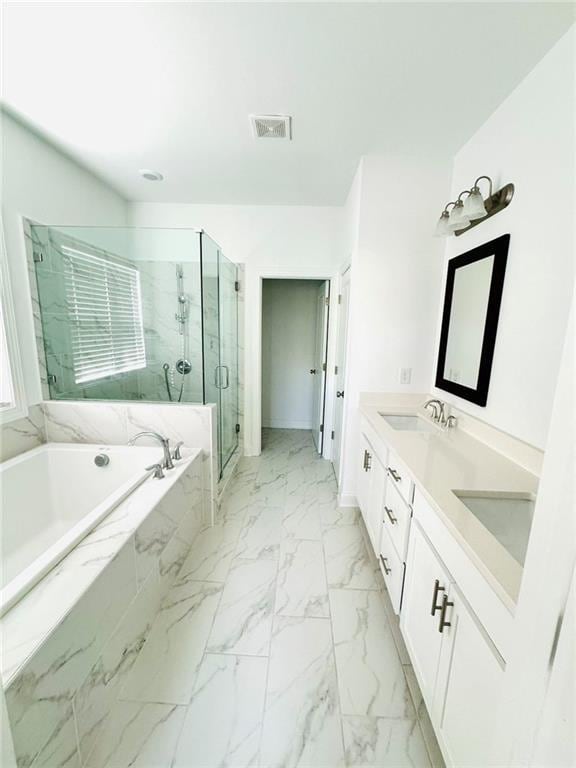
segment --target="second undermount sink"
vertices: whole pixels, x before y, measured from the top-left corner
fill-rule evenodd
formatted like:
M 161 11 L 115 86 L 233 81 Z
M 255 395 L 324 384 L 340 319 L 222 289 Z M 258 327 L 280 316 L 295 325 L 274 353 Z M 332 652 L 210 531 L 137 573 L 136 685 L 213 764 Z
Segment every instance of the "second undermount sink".
M 422 417 L 415 414 L 387 414 L 379 411 L 379 415 L 395 430 L 425 432 L 437 432 L 438 428 L 430 422 Z
M 505 548 L 520 565 L 524 564 L 534 511 L 536 497 L 530 493 L 503 492 L 499 493 L 472 491 L 462 491 L 454 490 L 455 494 L 459 499 Z

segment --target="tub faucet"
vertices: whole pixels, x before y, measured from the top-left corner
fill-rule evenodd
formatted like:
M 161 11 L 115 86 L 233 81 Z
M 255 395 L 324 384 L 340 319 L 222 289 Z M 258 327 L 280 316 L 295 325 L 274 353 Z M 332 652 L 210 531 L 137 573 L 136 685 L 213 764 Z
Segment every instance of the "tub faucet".
M 429 407 L 433 408 L 433 415 L 432 417 L 434 422 L 442 424 L 444 423 L 444 413 L 445 415 L 444 404 L 440 400 L 436 399 L 430 399 L 425 403 L 424 407 L 425 409 Z
M 158 441 L 162 446 L 164 454 L 164 467 L 167 469 L 173 469 L 174 465 L 172 460 L 169 443 L 169 439 L 162 436 L 156 432 L 148 431 L 139 433 L 129 440 L 128 445 L 134 445 L 138 439 L 145 436 L 152 437 Z

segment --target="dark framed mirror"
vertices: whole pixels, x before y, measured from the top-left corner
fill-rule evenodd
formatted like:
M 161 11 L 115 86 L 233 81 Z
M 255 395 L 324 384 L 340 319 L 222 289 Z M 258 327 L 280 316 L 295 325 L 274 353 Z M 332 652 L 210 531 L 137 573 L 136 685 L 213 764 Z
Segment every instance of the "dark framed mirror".
M 510 237 L 508 233 L 449 260 L 448 265 L 435 386 L 481 406 L 486 406 L 496 337 Z

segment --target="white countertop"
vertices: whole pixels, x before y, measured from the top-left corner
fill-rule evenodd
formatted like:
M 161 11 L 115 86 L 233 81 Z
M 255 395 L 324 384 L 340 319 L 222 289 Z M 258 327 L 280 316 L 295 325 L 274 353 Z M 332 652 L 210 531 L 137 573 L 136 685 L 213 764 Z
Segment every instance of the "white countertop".
M 411 472 L 417 488 L 433 508 L 509 610 L 514 613 L 523 571 L 522 567 L 452 491 L 519 492 L 537 494 L 538 477 L 465 432 L 459 427 L 431 432 L 402 431 L 392 428 L 380 414 L 423 414 L 422 408 L 406 402 L 407 398 L 384 394 L 376 398 L 372 395 L 360 403 L 360 412 L 382 443 L 395 451 Z

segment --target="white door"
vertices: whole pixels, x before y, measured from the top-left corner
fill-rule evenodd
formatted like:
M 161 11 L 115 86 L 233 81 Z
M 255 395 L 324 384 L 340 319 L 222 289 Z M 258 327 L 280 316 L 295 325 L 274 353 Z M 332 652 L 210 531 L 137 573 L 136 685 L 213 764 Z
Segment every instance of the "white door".
M 439 631 L 439 619 L 444 598 L 447 594 L 450 586 L 449 576 L 439 558 L 417 523 L 413 521 L 410 532 L 409 547 L 406 565 L 406 578 L 400 623 L 403 636 L 419 683 L 427 705 L 431 709 L 435 687 L 443 635 Z
M 485 768 L 491 764 L 490 754 L 499 700 L 501 694 L 504 674 L 504 662 L 456 587 L 452 584 L 449 589 L 446 612 L 442 613 L 440 627 L 442 631 L 442 644 L 431 716 L 448 766 L 481 766 Z
M 371 479 L 369 469 L 372 453 L 372 448 L 362 433 L 360 437 L 360 444 L 357 458 L 356 481 L 356 494 L 357 502 L 366 523 L 369 508 Z
M 310 372 L 314 376 L 313 399 L 313 438 L 318 453 L 322 455 L 325 388 L 327 348 L 328 317 L 329 305 L 329 281 L 324 281 L 318 288 L 316 304 L 316 329 L 314 365 Z
M 336 379 L 335 383 L 336 391 L 334 418 L 334 437 L 332 459 L 336 478 L 339 482 L 341 460 L 343 419 L 344 413 L 344 393 L 345 376 L 349 302 L 350 284 L 350 269 L 342 277 L 341 292 L 339 297 L 338 314 L 338 333 L 336 357 Z
M 365 519 L 367 528 L 376 557 L 380 555 L 379 548 L 383 519 L 383 508 L 386 483 L 386 470 L 376 455 L 372 454 L 370 460 L 369 468 L 370 482 L 370 488 L 367 514 Z

